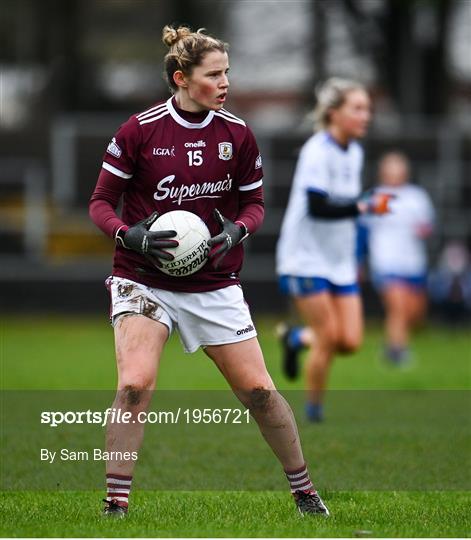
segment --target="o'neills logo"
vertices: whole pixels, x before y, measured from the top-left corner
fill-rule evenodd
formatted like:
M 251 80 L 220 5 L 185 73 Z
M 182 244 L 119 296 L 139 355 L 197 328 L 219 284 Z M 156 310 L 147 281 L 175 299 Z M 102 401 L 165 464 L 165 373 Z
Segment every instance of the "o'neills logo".
M 205 141 L 201 140 L 194 142 L 186 142 L 184 145 L 185 148 L 197 148 L 206 147 L 206 145 Z
M 171 184 L 175 179 L 175 175 L 169 175 L 158 182 L 156 191 L 154 194 L 154 199 L 160 201 L 168 198 L 172 199 L 172 202 L 181 205 L 182 202 L 203 198 L 221 198 L 224 191 L 230 191 L 232 186 L 232 179 L 228 172 L 226 179 L 209 182 L 195 183 L 187 185 L 173 186 Z
M 251 324 L 248 325 L 248 326 L 242 329 L 236 331 L 236 335 L 241 335 L 249 333 L 255 330 L 254 326 Z

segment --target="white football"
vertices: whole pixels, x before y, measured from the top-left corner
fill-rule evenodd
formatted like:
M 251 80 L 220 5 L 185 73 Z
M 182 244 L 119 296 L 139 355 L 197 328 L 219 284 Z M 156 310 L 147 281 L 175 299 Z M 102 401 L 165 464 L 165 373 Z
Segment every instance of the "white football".
M 163 266 L 158 269 L 167 274 L 173 276 L 185 276 L 193 274 L 203 267 L 206 262 L 210 247 L 206 244 L 210 237 L 210 233 L 205 223 L 200 217 L 193 213 L 181 210 L 174 210 L 161 215 L 150 228 L 151 231 L 170 230 L 174 230 L 178 233 L 175 238 L 180 244 L 174 248 L 165 248 L 165 250 L 174 255 L 174 259 L 170 261 L 159 259 Z

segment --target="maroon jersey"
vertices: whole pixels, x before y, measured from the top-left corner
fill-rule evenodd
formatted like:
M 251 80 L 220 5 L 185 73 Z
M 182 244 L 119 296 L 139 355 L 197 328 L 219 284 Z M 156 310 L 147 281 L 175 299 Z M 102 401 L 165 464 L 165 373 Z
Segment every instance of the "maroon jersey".
M 241 210 L 252 194 L 258 196 L 257 203 L 263 208 L 261 189 L 263 175 L 260 154 L 253 134 L 243 121 L 225 110 L 191 113 L 179 110 L 173 97 L 139 114 L 131 116 L 120 128 L 108 146 L 104 156 L 102 173 L 91 201 L 109 201 L 115 207 L 117 202 L 113 195 L 122 195 L 122 212 L 121 221 L 114 213 L 104 212 L 97 217 L 97 208 L 90 212 L 95 222 L 109 234 L 114 235 L 122 224 L 132 225 L 156 211 L 160 214 L 174 210 L 186 210 L 199 215 L 207 225 L 212 237 L 222 230 L 213 217 L 213 209 L 218 208 L 223 215 L 233 221 L 239 219 L 245 223 Z M 180 277 L 168 276 L 149 264 L 144 257 L 133 251 L 117 245 L 114 258 L 113 275 L 131 279 L 153 287 L 184 292 L 208 291 L 238 283 L 238 276 L 243 260 L 243 245 L 239 244 L 230 250 L 217 270 L 209 262 L 193 275 Z M 144 269 L 146 273 L 136 272 L 136 268 Z M 250 211 L 247 220 L 251 219 Z

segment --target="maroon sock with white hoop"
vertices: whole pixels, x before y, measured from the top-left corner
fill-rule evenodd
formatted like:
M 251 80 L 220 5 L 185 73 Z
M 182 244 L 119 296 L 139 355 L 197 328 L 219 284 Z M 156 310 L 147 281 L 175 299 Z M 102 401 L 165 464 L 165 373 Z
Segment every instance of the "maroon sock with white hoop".
M 106 500 L 109 501 L 114 500 L 119 506 L 128 507 L 128 502 L 130 490 L 131 490 L 132 476 L 128 476 L 117 474 L 111 474 L 106 474 L 107 495 Z
M 306 463 L 300 469 L 289 471 L 285 471 L 286 476 L 290 484 L 291 493 L 295 493 L 297 491 L 311 491 L 315 489 L 310 479 Z

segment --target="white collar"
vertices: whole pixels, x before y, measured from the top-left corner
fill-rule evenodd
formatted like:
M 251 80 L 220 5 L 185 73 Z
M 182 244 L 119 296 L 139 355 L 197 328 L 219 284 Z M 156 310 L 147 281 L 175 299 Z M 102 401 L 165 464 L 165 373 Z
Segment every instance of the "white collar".
M 207 115 L 203 122 L 199 123 L 193 123 L 186 120 L 179 115 L 175 109 L 172 102 L 173 96 L 167 100 L 167 107 L 172 118 L 180 125 L 186 128 L 193 129 L 200 129 L 206 127 L 212 120 L 214 116 L 214 111 L 210 110 Z

